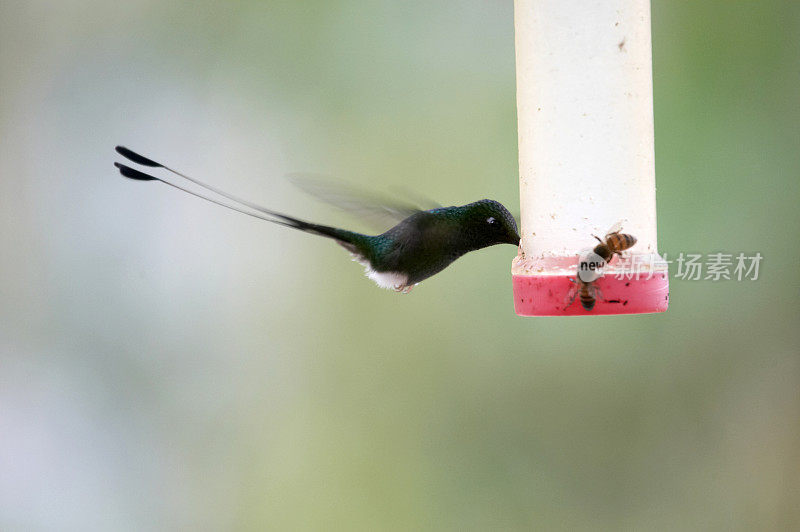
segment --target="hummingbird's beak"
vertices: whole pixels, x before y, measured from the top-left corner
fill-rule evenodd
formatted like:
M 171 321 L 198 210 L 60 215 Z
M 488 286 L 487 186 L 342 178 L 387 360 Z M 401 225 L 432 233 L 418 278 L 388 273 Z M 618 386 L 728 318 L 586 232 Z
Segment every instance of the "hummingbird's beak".
M 515 233 L 510 236 L 509 243 L 515 245 L 515 246 L 519 246 L 520 242 L 520 236 Z

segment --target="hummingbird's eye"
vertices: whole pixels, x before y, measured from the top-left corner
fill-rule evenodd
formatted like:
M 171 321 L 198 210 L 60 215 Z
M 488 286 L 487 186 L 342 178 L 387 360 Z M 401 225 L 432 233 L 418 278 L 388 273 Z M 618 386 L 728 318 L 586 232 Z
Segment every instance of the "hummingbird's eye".
M 490 217 L 486 220 L 488 224 L 493 224 L 495 223 L 495 219 L 494 217 Z

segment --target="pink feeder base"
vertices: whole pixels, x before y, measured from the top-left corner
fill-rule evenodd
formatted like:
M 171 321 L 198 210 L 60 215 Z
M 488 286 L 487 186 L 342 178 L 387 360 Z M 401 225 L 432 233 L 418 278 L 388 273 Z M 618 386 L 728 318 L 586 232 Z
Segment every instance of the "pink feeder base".
M 668 271 L 658 271 L 651 274 L 643 274 L 636 278 L 619 278 L 615 275 L 606 275 L 598 279 L 595 284 L 602 293 L 602 297 L 597 297 L 595 305 L 591 311 L 584 310 L 578 297 L 568 306 L 569 298 L 576 285 L 569 280 L 575 278 L 574 274 L 566 275 L 540 274 L 512 275 L 515 312 L 521 316 L 577 316 L 649 313 L 664 312 L 668 309 L 669 295 Z

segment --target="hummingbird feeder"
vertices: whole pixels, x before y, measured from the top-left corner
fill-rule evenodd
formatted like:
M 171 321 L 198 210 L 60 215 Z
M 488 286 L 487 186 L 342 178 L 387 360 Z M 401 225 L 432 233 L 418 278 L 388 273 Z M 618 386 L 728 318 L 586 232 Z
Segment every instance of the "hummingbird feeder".
M 598 3 L 575 0 L 515 0 L 515 31 L 521 218 L 519 253 L 512 265 L 515 312 L 522 316 L 596 315 L 664 312 L 668 306 L 668 268 L 657 251 L 650 5 L 648 0 L 606 0 Z M 600 267 L 600 276 L 585 284 L 578 278 L 583 256 L 616 226 L 637 241 L 624 256 L 616 256 Z M 589 287 L 596 301 L 590 311 L 575 296 L 582 286 Z

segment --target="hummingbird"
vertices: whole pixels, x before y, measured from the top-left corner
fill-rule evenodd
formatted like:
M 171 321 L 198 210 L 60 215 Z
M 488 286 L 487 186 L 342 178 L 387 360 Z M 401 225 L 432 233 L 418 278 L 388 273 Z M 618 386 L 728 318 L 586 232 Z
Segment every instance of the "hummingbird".
M 520 241 L 516 221 L 510 212 L 498 201 L 485 199 L 464 205 L 425 209 L 399 204 L 376 204 L 373 209 L 399 222 L 381 234 L 370 235 L 308 222 L 261 206 L 237 197 L 141 155 L 123 146 L 116 146 L 116 153 L 141 166 L 163 169 L 204 189 L 206 193 L 194 191 L 172 182 L 140 171 L 118 162 L 114 163 L 123 176 L 137 181 L 158 181 L 200 198 L 247 215 L 312 234 L 331 239 L 350 253 L 353 259 L 364 266 L 366 275 L 380 287 L 406 293 L 419 283 L 439 272 L 466 253 L 498 244 L 512 244 L 517 247 Z M 209 191 L 238 205 L 232 205 L 223 200 L 211 197 Z

